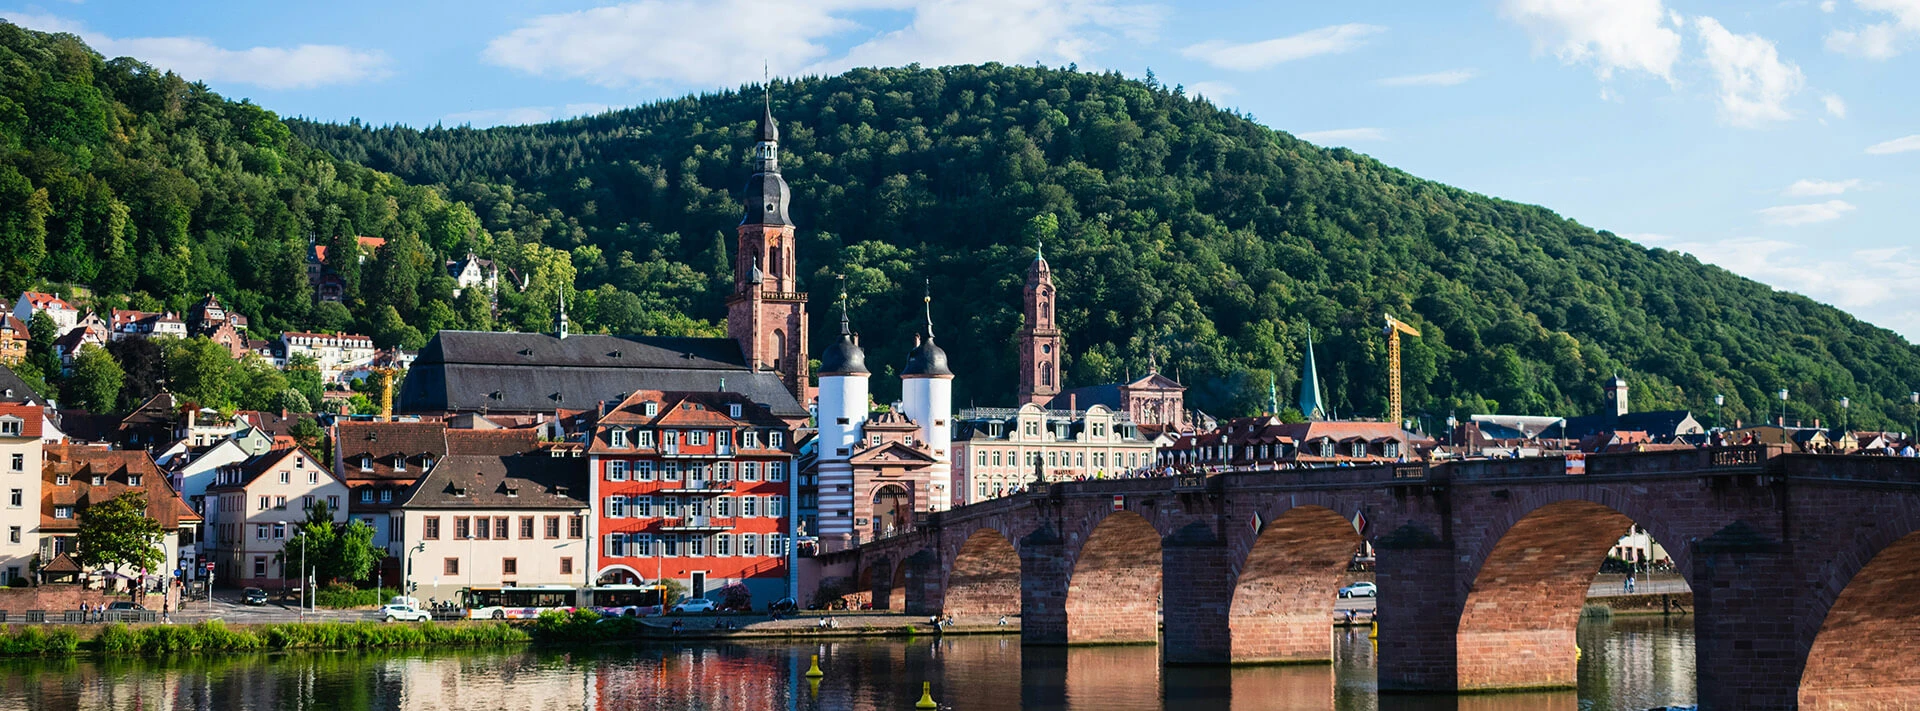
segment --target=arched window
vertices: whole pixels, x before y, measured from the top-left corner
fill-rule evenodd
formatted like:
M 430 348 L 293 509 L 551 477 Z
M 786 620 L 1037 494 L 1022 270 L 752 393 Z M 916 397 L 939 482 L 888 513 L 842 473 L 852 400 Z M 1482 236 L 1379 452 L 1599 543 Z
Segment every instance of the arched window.
M 1053 384 L 1053 369 L 1051 363 L 1043 363 L 1041 366 L 1041 381 L 1043 385 L 1050 386 Z
M 781 365 L 783 358 L 787 351 L 785 341 L 785 336 L 782 330 L 776 329 L 773 333 L 773 345 L 774 351 L 772 359 L 773 368 L 777 371 L 781 370 Z

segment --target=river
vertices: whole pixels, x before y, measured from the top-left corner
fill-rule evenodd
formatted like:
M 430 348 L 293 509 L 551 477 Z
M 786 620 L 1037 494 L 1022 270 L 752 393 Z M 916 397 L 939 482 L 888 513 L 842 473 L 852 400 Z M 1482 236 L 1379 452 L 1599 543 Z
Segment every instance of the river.
M 78 659 L 0 661 L 0 709 L 110 709 L 134 711 L 314 710 L 319 711 L 535 710 L 812 711 L 912 709 L 923 682 L 931 682 L 940 707 L 968 711 L 1059 709 L 1114 711 L 1192 709 L 1358 711 L 1626 711 L 1693 702 L 1693 635 L 1689 619 L 1617 618 L 1583 623 L 1578 635 L 1583 652 L 1578 691 L 1462 696 L 1379 696 L 1374 690 L 1374 648 L 1363 629 L 1336 632 L 1336 662 L 1332 665 L 1162 669 L 1154 647 L 1022 648 L 1015 636 L 821 641 L 816 643 L 698 643 L 642 646 L 631 649 L 265 654 L 156 660 Z M 825 677 L 815 686 L 803 677 L 812 654 L 819 654 Z

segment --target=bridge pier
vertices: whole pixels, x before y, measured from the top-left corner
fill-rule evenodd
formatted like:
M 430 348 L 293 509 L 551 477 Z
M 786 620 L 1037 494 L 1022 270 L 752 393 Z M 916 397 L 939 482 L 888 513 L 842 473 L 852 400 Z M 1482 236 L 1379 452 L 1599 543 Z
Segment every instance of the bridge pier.
M 1700 709 L 1786 710 L 1799 708 L 1800 687 L 1809 649 L 1797 623 L 1808 594 L 1802 573 L 1785 547 L 1742 522 L 1737 522 L 1694 545 L 1696 679 Z
M 1069 643 L 1066 604 L 1070 572 L 1066 561 L 1064 541 L 1050 527 L 1044 527 L 1023 538 L 1018 548 L 1020 567 L 1021 635 L 1023 645 L 1063 645 Z
M 1461 590 L 1455 579 L 1455 556 L 1452 546 L 1425 529 L 1407 524 L 1376 542 L 1376 578 L 1379 590 L 1376 606 L 1379 635 L 1378 660 L 1378 685 L 1382 691 L 1450 691 L 1457 688 L 1459 674 L 1457 640 Z
M 1229 614 L 1234 592 L 1234 557 L 1226 542 L 1217 537 L 1207 524 L 1194 522 L 1162 540 L 1164 638 L 1162 643 L 1164 661 L 1169 664 L 1225 664 L 1231 662 L 1234 643 Z M 1330 629 L 1321 631 L 1330 639 Z

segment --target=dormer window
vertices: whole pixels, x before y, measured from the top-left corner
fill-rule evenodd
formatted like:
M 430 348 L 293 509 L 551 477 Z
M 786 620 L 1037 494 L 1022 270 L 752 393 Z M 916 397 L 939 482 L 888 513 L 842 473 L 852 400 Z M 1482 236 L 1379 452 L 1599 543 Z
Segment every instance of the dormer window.
M 642 430 L 637 433 L 638 442 L 638 446 L 644 448 L 651 448 L 654 444 L 654 432 L 647 430 Z
M 434 463 L 434 458 L 429 454 L 422 456 L 422 461 L 421 465 L 423 469 L 430 469 Z
M 655 402 L 646 402 L 643 407 L 644 414 L 649 417 L 657 416 L 659 404 Z
M 406 471 L 406 461 L 404 455 L 396 455 L 394 458 L 394 465 L 393 467 L 394 471 Z
M 0 435 L 11 436 L 20 436 L 23 430 L 23 420 L 12 418 L 0 419 Z
M 360 464 L 360 470 L 364 472 L 372 470 L 372 458 L 369 456 L 362 456 Z
M 142 483 L 142 476 L 138 475 L 128 475 L 128 486 L 133 487 L 139 487 Z
M 91 482 L 91 486 L 103 486 L 105 482 L 105 477 L 96 475 L 92 477 Z
M 622 448 L 626 447 L 626 433 L 624 429 L 618 428 L 612 428 L 609 433 L 609 438 L 610 446 L 617 448 Z
M 743 412 L 743 406 L 737 403 L 729 404 L 729 416 L 735 418 L 741 417 Z

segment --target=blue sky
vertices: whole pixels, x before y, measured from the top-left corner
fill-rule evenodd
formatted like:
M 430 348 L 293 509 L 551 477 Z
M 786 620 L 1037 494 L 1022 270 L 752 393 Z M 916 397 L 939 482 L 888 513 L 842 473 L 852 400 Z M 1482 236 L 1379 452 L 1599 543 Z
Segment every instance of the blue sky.
M 649 0 L 612 5 L 556 0 L 389 3 L 355 0 L 315 3 L 0 0 L 0 18 L 40 29 L 75 31 L 108 55 L 132 55 L 288 115 L 411 125 L 533 122 L 756 81 L 765 61 L 776 75 L 836 72 L 854 66 L 1002 61 L 1110 69 L 1181 85 L 1312 141 L 1352 147 L 1421 176 L 1504 198 L 1537 204 L 1651 246 L 1678 249 L 1783 289 L 1805 293 L 1920 341 L 1920 15 L 1920 0 L 1713 2 L 1701 0 L 1472 0 L 1462 3 L 1157 2 L 1129 0 Z

